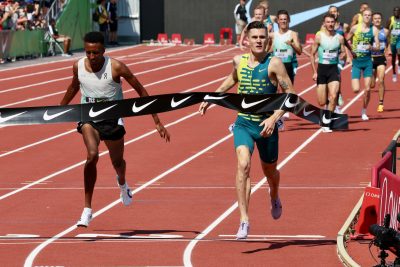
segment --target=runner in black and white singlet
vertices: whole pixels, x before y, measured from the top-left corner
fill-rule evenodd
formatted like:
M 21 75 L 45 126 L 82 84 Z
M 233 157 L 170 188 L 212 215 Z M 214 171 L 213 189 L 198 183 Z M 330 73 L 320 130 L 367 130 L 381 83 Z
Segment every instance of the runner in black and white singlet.
M 109 101 L 122 99 L 121 78 L 123 78 L 133 87 L 140 96 L 148 96 L 147 91 L 124 63 L 106 56 L 104 56 L 105 51 L 103 34 L 99 32 L 88 32 L 84 38 L 84 48 L 86 53 L 85 57 L 74 63 L 73 68 L 73 78 L 60 104 L 65 105 L 69 104 L 80 89 L 82 95 L 81 99 L 81 103 L 89 103 Z M 87 151 L 87 158 L 84 169 L 84 179 L 85 195 L 84 208 L 80 219 L 77 224 L 77 226 L 87 227 L 92 219 L 92 200 L 93 192 L 97 176 L 97 164 L 99 156 L 99 144 L 102 139 L 108 148 L 112 163 L 117 175 L 117 182 L 120 187 L 120 194 L 121 202 L 126 206 L 131 204 L 132 200 L 132 195 L 125 178 L 126 168 L 126 163 L 123 156 L 124 148 L 124 140 L 125 128 L 124 130 L 122 119 L 112 119 L 110 120 L 80 122 L 78 126 L 78 130 L 82 135 Z M 157 129 L 161 137 L 168 141 L 170 138 L 169 134 L 160 121 L 157 114 L 152 114 Z M 101 111 L 93 111 L 90 116 L 94 118 Z

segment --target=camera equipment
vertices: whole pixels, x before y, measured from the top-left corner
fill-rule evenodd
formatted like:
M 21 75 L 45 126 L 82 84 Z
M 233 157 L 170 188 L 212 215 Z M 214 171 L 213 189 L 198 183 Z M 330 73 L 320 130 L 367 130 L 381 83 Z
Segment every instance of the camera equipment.
M 384 219 L 383 227 L 376 224 L 371 225 L 369 229 L 370 233 L 375 236 L 374 240 L 372 241 L 375 246 L 380 247 L 381 251 L 378 256 L 381 260 L 380 264 L 374 267 L 381 267 L 386 266 L 386 258 L 390 255 L 384 250 L 389 250 L 397 256 L 392 266 L 400 266 L 400 233 L 394 229 L 389 227 L 390 225 L 390 214 L 387 214 Z M 397 217 L 397 219 L 400 223 L 400 212 Z

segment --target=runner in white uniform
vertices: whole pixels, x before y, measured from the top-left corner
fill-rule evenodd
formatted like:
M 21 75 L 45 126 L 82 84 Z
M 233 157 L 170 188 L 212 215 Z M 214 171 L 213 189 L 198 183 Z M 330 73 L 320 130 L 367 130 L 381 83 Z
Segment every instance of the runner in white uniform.
M 104 56 L 105 51 L 104 44 L 104 38 L 101 32 L 88 32 L 84 38 L 84 45 L 86 57 L 75 62 L 73 66 L 73 78 L 60 104 L 65 105 L 69 104 L 80 89 L 82 96 L 81 103 L 110 101 L 122 99 L 121 81 L 121 77 L 125 79 L 137 92 L 141 96 L 149 96 L 145 89 L 125 64 L 114 59 Z M 99 156 L 99 145 L 101 140 L 104 141 L 108 149 L 113 166 L 117 174 L 117 181 L 120 187 L 120 194 L 121 202 L 125 205 L 130 205 L 132 201 L 132 194 L 125 179 L 126 163 L 123 156 L 124 150 L 124 138 L 125 130 L 123 126 L 122 119 L 109 119 L 111 120 L 91 121 L 86 121 L 78 123 L 78 130 L 82 135 L 87 151 L 87 158 L 84 169 L 84 177 L 85 199 L 84 208 L 80 219 L 77 224 L 77 226 L 87 227 L 92 219 L 92 198 L 95 184 L 97 177 L 97 164 Z M 161 137 L 168 141 L 170 138 L 169 134 L 160 121 L 157 114 L 152 114 L 157 129 Z

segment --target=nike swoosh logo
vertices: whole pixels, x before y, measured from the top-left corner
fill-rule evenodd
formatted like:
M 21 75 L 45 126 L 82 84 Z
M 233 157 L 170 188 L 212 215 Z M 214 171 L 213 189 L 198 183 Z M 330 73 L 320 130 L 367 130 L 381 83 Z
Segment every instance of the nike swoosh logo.
M 290 102 L 290 98 L 288 98 L 285 102 L 285 106 L 288 108 L 292 108 L 296 106 L 298 104 L 297 100 L 296 103 L 292 103 Z
M 133 105 L 132 110 L 134 113 L 137 113 L 144 109 L 148 106 L 150 105 L 158 99 L 154 99 L 154 100 L 143 105 L 138 107 L 136 105 L 136 101 Z
M 269 99 L 270 98 L 268 98 L 258 101 L 250 103 L 246 103 L 244 98 L 242 101 L 241 106 L 245 109 L 252 107 L 256 105 Z
M 47 109 L 43 116 L 43 119 L 46 121 L 48 121 L 60 116 L 63 114 L 64 114 L 72 110 L 72 108 L 52 115 L 48 115 L 48 111 Z
M 186 101 L 193 96 L 191 95 L 181 100 L 177 101 L 174 100 L 174 98 L 172 98 L 171 103 L 171 107 L 175 108 L 176 107 L 180 105 Z
M 89 112 L 89 116 L 93 118 L 94 117 L 96 117 L 101 114 L 116 106 L 118 104 L 115 104 L 111 106 L 98 111 L 93 111 L 93 107 L 91 108 Z
M 305 107 L 303 110 L 303 115 L 306 117 L 310 115 L 310 114 L 314 112 L 314 110 L 308 111 L 307 112 Z
M 259 72 L 262 72 L 266 70 L 266 68 L 262 68 L 264 69 L 259 69 Z
M 27 112 L 28 111 L 26 111 L 16 114 L 6 117 L 5 118 L 1 117 L 1 112 L 0 115 L 0 123 L 2 123 L 12 119 L 21 115 Z
M 340 118 L 339 117 L 335 118 L 328 119 L 325 117 L 325 113 L 322 118 L 322 122 L 325 124 L 329 124 L 332 120 L 336 120 Z
M 225 98 L 228 96 L 222 96 L 218 97 L 218 96 L 216 97 L 208 95 L 207 94 L 204 98 L 204 100 L 220 100 Z

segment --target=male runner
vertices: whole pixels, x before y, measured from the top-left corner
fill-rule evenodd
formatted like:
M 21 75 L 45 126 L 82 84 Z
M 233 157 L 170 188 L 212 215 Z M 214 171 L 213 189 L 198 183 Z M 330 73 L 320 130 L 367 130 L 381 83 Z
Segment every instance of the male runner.
M 73 63 L 73 78 L 60 104 L 65 105 L 69 104 L 80 89 L 81 93 L 81 103 L 89 103 L 102 102 L 122 99 L 121 77 L 125 79 L 137 92 L 141 96 L 148 96 L 147 91 L 124 63 L 104 55 L 105 51 L 103 34 L 99 32 L 89 32 L 84 37 L 84 48 L 87 56 Z M 85 199 L 84 209 L 77 226 L 87 227 L 92 218 L 92 198 L 97 175 L 97 164 L 99 156 L 99 144 L 102 139 L 109 150 L 111 160 L 114 168 L 117 174 L 117 181 L 121 191 L 120 195 L 122 203 L 127 206 L 131 204 L 132 200 L 132 195 L 125 178 L 126 167 L 126 163 L 123 156 L 124 150 L 124 139 L 125 131 L 122 119 L 109 119 L 111 120 L 91 121 L 85 121 L 78 124 L 78 131 L 82 134 L 83 140 L 87 150 L 87 159 L 84 168 L 84 177 Z M 171 137 L 160 121 L 157 114 L 152 114 L 157 130 L 161 137 L 168 141 Z
M 400 74 L 400 7 L 398 6 L 393 9 L 393 14 L 387 24 L 387 29 L 389 29 L 390 33 L 390 45 L 392 57 L 391 61 L 392 65 L 393 78 L 392 76 L 392 78 L 393 82 L 397 82 L 396 67 L 396 54 L 397 56 L 399 66 L 397 72 L 399 76 Z
M 374 50 L 373 43 L 375 42 L 379 50 L 378 30 L 371 25 L 370 24 L 372 14 L 371 9 L 367 8 L 362 13 L 363 20 L 361 24 L 355 25 L 351 28 L 346 40 L 352 40 L 352 51 L 356 56 L 352 62 L 352 87 L 354 92 L 358 93 L 360 89 L 360 85 L 361 73 L 363 73 L 365 90 L 364 88 L 363 107 L 361 113 L 361 119 L 365 121 L 370 119 L 367 115 L 367 109 L 370 99 L 370 89 L 373 65 L 371 55 L 371 51 Z
M 278 149 L 278 132 L 275 126 L 276 122 L 283 114 L 284 110 L 277 110 L 269 114 L 257 115 L 239 113 L 236 121 L 233 127 L 234 141 L 237 158 L 236 189 L 237 191 L 240 215 L 240 225 L 237 234 L 237 239 L 246 239 L 249 229 L 249 218 L 248 213 L 250 198 L 250 191 L 251 187 L 250 178 L 251 156 L 254 149 L 254 143 L 256 143 L 260 155 L 262 168 L 270 187 L 271 209 L 271 214 L 274 219 L 279 219 L 282 212 L 282 207 L 278 192 L 279 188 L 280 175 L 277 169 Z M 276 93 L 278 84 L 280 85 L 285 93 L 295 93 L 289 77 L 281 60 L 265 50 L 268 40 L 268 31 L 262 22 L 255 21 L 249 24 L 247 33 L 249 41 L 250 53 L 242 55 L 235 56 L 233 60 L 233 70 L 223 83 L 219 87 L 216 92 L 226 92 L 238 83 L 238 93 L 243 94 L 257 94 Z M 204 101 L 199 107 L 199 111 L 203 116 L 210 104 Z
M 388 40 L 389 30 L 385 28 L 381 25 L 382 19 L 382 13 L 377 12 L 372 15 L 372 22 L 374 26 L 378 31 L 379 47 L 375 47 L 378 45 L 374 42 L 374 47 L 380 49 L 377 51 L 372 51 L 373 69 L 373 76 L 371 80 L 371 88 L 375 88 L 375 80 L 378 79 L 378 88 L 379 102 L 377 110 L 379 112 L 384 112 L 384 107 L 383 103 L 384 99 L 385 87 L 384 80 L 385 76 L 386 62 L 385 51 L 388 44 Z
M 334 112 L 336 106 L 340 83 L 339 69 L 338 68 L 339 59 L 343 60 L 345 55 L 344 38 L 343 36 L 336 32 L 334 28 L 336 19 L 334 15 L 330 14 L 326 14 L 323 18 L 323 23 L 324 31 L 320 31 L 316 34 L 315 41 L 312 47 L 310 58 L 312 68 L 314 73 L 313 78 L 317 83 L 317 95 L 319 106 L 325 106 L 329 99 L 329 103 L 327 109 L 332 112 Z M 330 128 L 330 113 L 326 112 L 323 116 L 322 127 L 322 132 L 333 132 Z M 318 51 L 318 71 L 316 70 L 315 63 L 315 55 Z

